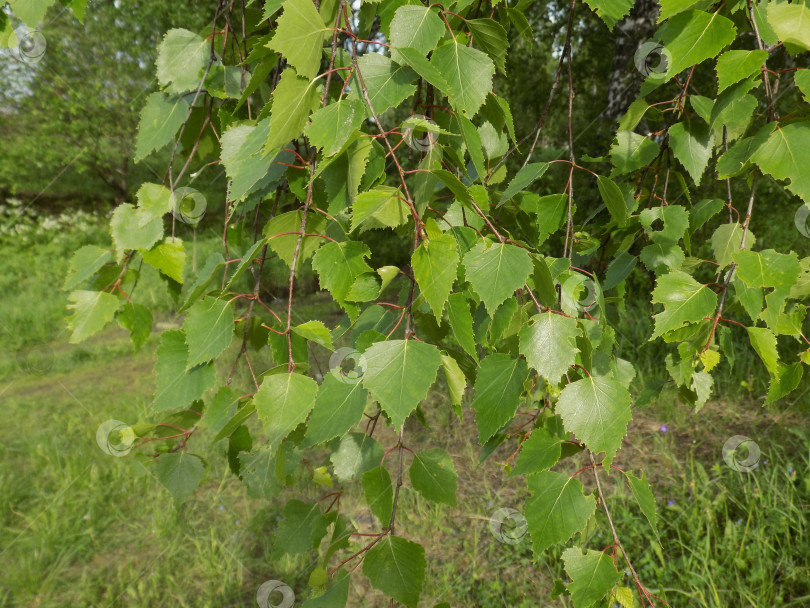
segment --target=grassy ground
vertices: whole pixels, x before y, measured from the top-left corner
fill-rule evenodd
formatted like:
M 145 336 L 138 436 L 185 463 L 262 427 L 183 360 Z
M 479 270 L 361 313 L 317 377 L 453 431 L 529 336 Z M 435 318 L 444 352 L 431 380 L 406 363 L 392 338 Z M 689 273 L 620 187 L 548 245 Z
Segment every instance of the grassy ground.
M 224 443 L 200 450 L 211 466 L 198 492 L 176 512 L 167 493 L 134 457 L 115 458 L 102 452 L 94 440 L 98 425 L 110 418 L 130 422 L 147 419 L 152 393 L 155 337 L 133 358 L 127 334 L 114 328 L 79 346 L 67 345 L 63 325 L 66 303 L 59 289 L 66 250 L 104 236 L 90 231 L 55 244 L 3 251 L 4 261 L 12 271 L 4 279 L 0 319 L 8 330 L 0 339 L 0 606 L 40 607 L 187 606 L 194 608 L 256 606 L 256 591 L 265 580 L 282 579 L 304 598 L 314 555 L 280 558 L 273 537 L 283 499 L 271 502 L 249 499 L 242 485 L 229 473 Z M 807 395 L 766 411 L 743 395 L 714 401 L 694 416 L 668 395 L 635 411 L 628 439 L 616 462 L 621 469 L 646 470 L 658 499 L 660 538 L 654 536 L 616 475 L 606 478 L 612 515 L 642 580 L 674 607 L 810 606 L 810 544 L 806 511 L 810 500 L 810 436 L 807 432 Z M 397 531 L 425 544 L 429 564 L 422 606 L 448 601 L 452 606 L 569 606 L 565 599 L 548 600 L 556 578 L 564 576 L 553 553 L 534 561 L 528 537 L 515 545 L 501 544 L 488 530 L 488 519 L 498 507 L 520 507 L 526 495 L 524 482 L 506 478 L 500 466 L 512 450 L 504 445 L 478 467 L 480 448 L 468 438 L 475 436 L 473 412 L 465 407 L 463 423 L 439 405 L 437 392 L 424 408 L 431 430 L 409 423 L 410 447 L 442 447 L 450 453 L 459 472 L 458 508 L 428 505 L 404 485 Z M 726 438 L 739 433 L 754 438 L 762 450 L 760 466 L 752 475 L 735 472 L 724 464 L 720 451 Z M 382 606 L 381 598 L 359 573 L 353 577 L 349 606 Z M 359 530 L 369 531 L 373 521 L 358 495 L 349 493 L 341 502 Z M 588 532 L 589 546 L 610 545 L 608 525 L 600 515 Z M 159 321 L 164 328 L 176 323 L 167 303 Z M 147 278 L 143 287 L 162 303 L 156 283 Z M 393 443 L 391 432 L 381 428 L 377 437 L 385 446 Z M 321 299 L 307 300 L 312 312 L 326 313 Z M 202 430 L 196 446 L 209 445 L 211 437 Z M 212 243 L 201 239 L 198 260 Z M 314 486 L 306 496 L 302 500 L 318 499 Z M 583 475 L 589 490 L 594 480 Z

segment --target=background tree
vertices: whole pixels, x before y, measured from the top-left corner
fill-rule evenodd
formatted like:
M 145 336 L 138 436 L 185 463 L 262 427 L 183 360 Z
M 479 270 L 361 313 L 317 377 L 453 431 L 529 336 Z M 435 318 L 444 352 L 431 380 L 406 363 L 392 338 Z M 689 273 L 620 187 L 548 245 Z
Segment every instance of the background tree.
M 38 195 L 85 200 L 102 199 L 123 203 L 143 179 L 155 179 L 154 172 L 164 170 L 160 164 L 135 166 L 133 154 L 140 109 L 155 85 L 153 73 L 157 46 L 162 32 L 180 24 L 193 28 L 200 27 L 208 17 L 208 9 L 195 3 L 167 3 L 151 0 L 98 0 L 80 19 L 68 8 L 57 5 L 48 9 L 38 29 L 24 25 L 13 15 L 10 22 L 24 39 L 26 34 L 41 48 L 29 57 L 7 49 L 0 57 L 0 77 L 5 85 L 0 92 L 0 137 L 3 141 L 4 157 L 0 167 L 0 188 L 30 199 Z

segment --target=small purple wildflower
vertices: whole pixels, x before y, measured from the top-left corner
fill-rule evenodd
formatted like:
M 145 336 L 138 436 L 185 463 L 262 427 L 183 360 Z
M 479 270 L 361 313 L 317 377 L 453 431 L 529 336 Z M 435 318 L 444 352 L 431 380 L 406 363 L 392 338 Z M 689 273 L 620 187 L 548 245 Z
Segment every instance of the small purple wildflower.
M 792 466 L 788 466 L 787 470 L 790 475 L 791 473 L 791 476 L 794 472 L 794 468 Z
M 675 505 L 675 501 L 674 499 L 670 499 L 669 501 L 668 499 L 667 506 L 669 506 L 670 507 Z
M 668 431 L 668 425 L 664 424 L 663 423 L 660 427 L 660 432 L 665 433 Z

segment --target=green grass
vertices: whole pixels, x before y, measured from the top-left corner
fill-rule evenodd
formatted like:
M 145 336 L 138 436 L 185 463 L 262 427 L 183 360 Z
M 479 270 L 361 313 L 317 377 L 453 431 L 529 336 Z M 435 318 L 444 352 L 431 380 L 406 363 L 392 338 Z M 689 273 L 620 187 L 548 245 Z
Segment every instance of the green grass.
M 60 285 L 70 251 L 87 242 L 105 242 L 100 229 L 14 248 L 0 242 L 8 276 L 4 276 L 0 318 L 9 330 L 0 339 L 0 398 L 3 414 L 0 444 L 0 606 L 255 607 L 257 588 L 268 579 L 284 580 L 303 599 L 316 554 L 282 557 L 273 536 L 284 500 L 293 496 L 314 502 L 325 490 L 311 483 L 271 501 L 251 499 L 228 468 L 225 441 L 210 447 L 211 433 L 201 429 L 188 445 L 210 463 L 207 476 L 195 495 L 177 511 L 146 465 L 133 455 L 117 458 L 103 453 L 94 437 L 100 423 L 112 418 L 130 423 L 150 419 L 156 334 L 134 358 L 127 333 L 113 327 L 80 346 L 67 345 L 64 321 L 67 311 Z M 624 470 L 646 470 L 658 500 L 660 538 L 654 535 L 616 473 L 603 477 L 614 522 L 643 583 L 674 606 L 715 607 L 810 606 L 810 544 L 806 514 L 810 498 L 810 436 L 804 432 L 808 399 L 800 393 L 777 408 L 763 409 L 753 401 L 763 390 L 755 361 L 740 354 L 720 396 L 696 416 L 680 405 L 672 392 L 635 411 L 628 438 L 615 463 Z M 527 537 L 515 546 L 499 543 L 488 530 L 488 519 L 498 507 L 520 508 L 527 494 L 522 480 L 507 479 L 501 467 L 515 445 L 504 445 L 480 465 L 473 413 L 468 407 L 460 423 L 435 393 L 424 409 L 431 431 L 414 422 L 408 425 L 410 448 L 441 447 L 450 452 L 459 473 L 458 508 L 430 505 L 404 484 L 398 516 L 398 533 L 425 543 L 429 567 L 421 606 L 447 601 L 453 606 L 570 606 L 567 598 L 549 599 L 556 578 L 567 580 L 558 563 L 559 549 L 535 560 Z M 631 309 L 620 325 L 626 356 L 638 365 L 641 382 L 656 378 L 657 352 L 644 345 L 650 321 Z M 724 464 L 720 451 L 726 438 L 740 433 L 754 438 L 762 449 L 761 465 L 751 474 L 737 473 Z M 161 324 L 177 323 L 159 277 L 146 271 L 137 288 L 154 300 Z M 372 531 L 375 524 L 354 485 L 342 499 L 342 510 L 362 532 Z M 382 606 L 382 598 L 358 572 L 353 578 L 349 606 Z M 599 550 L 613 541 L 601 510 L 585 536 L 571 540 Z M 297 313 L 329 319 L 331 309 L 326 298 L 307 295 Z M 197 238 L 197 264 L 217 246 L 217 235 L 203 232 Z M 394 435 L 380 425 L 375 436 L 386 446 L 394 444 Z M 271 364 L 268 356 L 255 360 L 260 369 Z M 276 259 L 267 271 L 283 276 Z M 582 474 L 582 481 L 593 490 L 593 476 Z M 571 472 L 583 464 L 576 460 L 563 466 Z

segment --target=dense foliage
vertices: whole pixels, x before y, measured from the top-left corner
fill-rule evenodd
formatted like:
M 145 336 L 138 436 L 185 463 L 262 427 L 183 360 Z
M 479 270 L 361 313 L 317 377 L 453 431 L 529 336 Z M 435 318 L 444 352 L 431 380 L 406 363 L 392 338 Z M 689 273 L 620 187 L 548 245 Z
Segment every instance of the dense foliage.
M 114 320 L 130 331 L 137 350 L 152 331 L 152 313 L 137 296 L 138 268 L 144 263 L 160 270 L 185 317 L 182 328 L 163 332 L 158 349 L 153 423 L 139 423 L 121 440 L 130 445 L 140 436 L 145 461 L 180 504 L 204 478 L 206 462 L 193 452 L 195 429 L 204 425 L 228 442 L 229 466 L 257 498 L 272 498 L 286 487 L 325 487 L 319 502 L 287 501 L 278 534 L 287 553 L 319 552 L 305 606 L 345 606 L 351 574 L 359 565 L 373 587 L 406 606 L 418 605 L 427 565 L 423 547 L 397 524 L 399 490 L 406 481 L 428 501 L 456 506 L 457 473 L 452 458 L 442 449 L 410 450 L 407 438 L 424 415 L 420 404 L 437 381 L 458 418 L 467 402 L 474 411 L 483 458 L 507 443 L 505 474 L 524 476 L 531 496 L 522 507 L 535 556 L 559 545 L 570 583 L 558 586 L 576 608 L 609 604 L 663 606 L 664 590 L 646 588 L 612 519 L 604 480 L 626 482 L 652 535 L 656 535 L 657 508 L 645 476 L 613 466 L 632 416 L 634 365 L 617 354 L 621 328 L 616 322 L 628 281 L 653 281 L 654 339 L 669 345 L 665 365 L 682 401 L 699 410 L 712 395 L 714 368 L 734 355 L 728 348 L 731 332 L 744 332 L 772 378 L 766 402 L 775 402 L 797 388 L 810 357 L 803 329 L 810 286 L 810 258 L 758 246 L 749 226 L 763 188 L 775 182 L 797 197 L 787 208 L 805 234 L 810 202 L 810 68 L 810 7 L 803 3 L 740 1 L 716 4 L 662 0 L 656 33 L 635 53 L 635 68 L 646 77 L 601 156 L 578 154 L 572 108 L 579 88 L 574 31 L 581 12 L 592 10 L 611 31 L 633 8 L 628 0 L 565 6 L 562 35 L 552 44 L 534 36 L 527 15 L 532 3 L 457 1 L 446 6 L 407 0 L 361 2 L 294 0 L 237 3 L 220 0 L 206 31 L 172 28 L 160 42 L 155 69 L 161 90 L 148 96 L 141 114 L 136 146 L 138 160 L 169 147 L 172 156 L 164 182 L 143 184 L 134 203 L 117 206 L 110 223 L 114 251 L 91 245 L 76 252 L 66 284 L 72 304 L 71 342 L 81 342 Z M 509 104 L 497 91 L 525 75 L 507 70 L 506 56 L 517 43 L 555 56 L 552 84 L 536 102 L 542 108 L 534 128 L 520 134 Z M 187 183 L 192 169 L 219 163 L 227 174 L 221 250 L 190 271 L 182 236 L 199 222 L 209 203 Z M 347 314 L 336 326 L 296 316 L 295 284 L 303 265 L 310 265 L 324 288 Z M 375 530 L 354 530 L 340 508 L 346 485 L 360 484 L 377 524 Z M 273 256 L 289 268 L 283 308 L 267 302 L 263 266 Z M 551 115 L 564 118 L 568 146 L 559 150 L 543 146 L 544 124 Z M 374 255 L 380 232 L 410 245 L 405 263 Z M 36 23 L 49 0 L 10 3 L 20 18 Z M 605 546 L 587 532 L 597 512 L 608 521 L 613 539 Z M 331 352 L 329 371 L 310 368 L 320 348 Z M 252 363 L 268 347 L 275 364 L 263 370 Z

